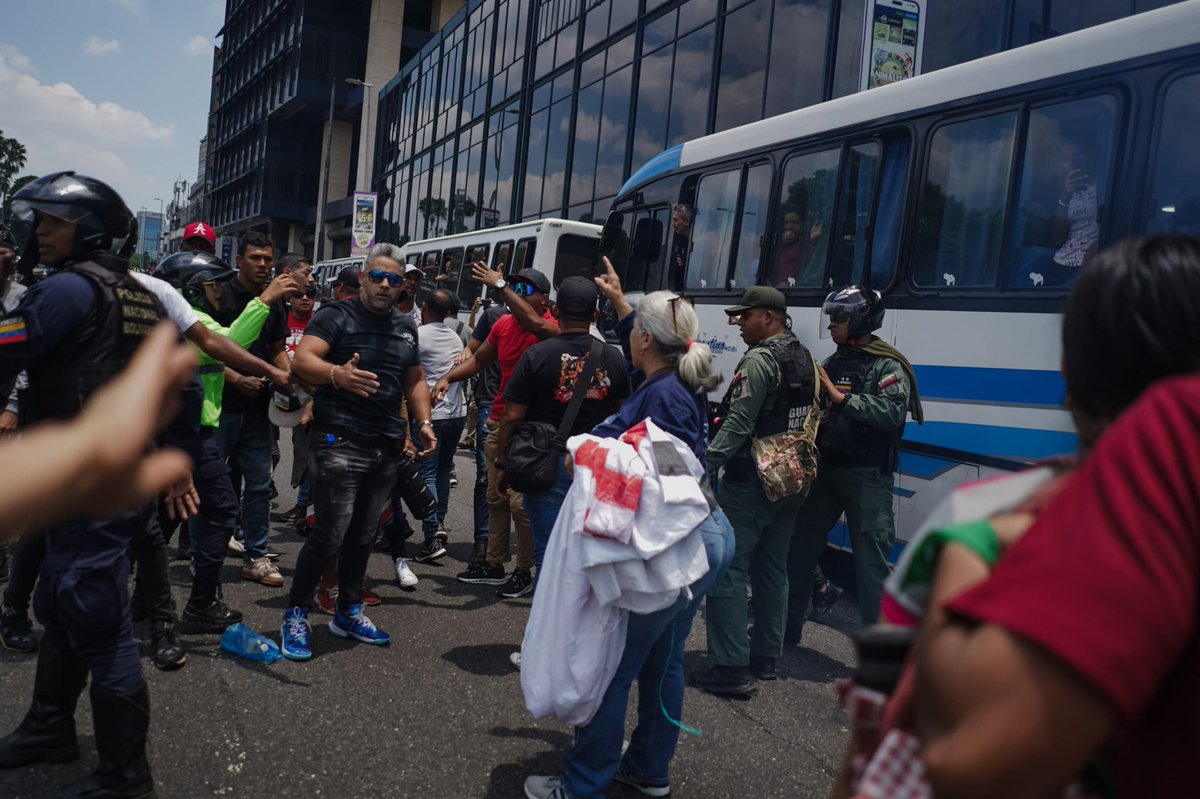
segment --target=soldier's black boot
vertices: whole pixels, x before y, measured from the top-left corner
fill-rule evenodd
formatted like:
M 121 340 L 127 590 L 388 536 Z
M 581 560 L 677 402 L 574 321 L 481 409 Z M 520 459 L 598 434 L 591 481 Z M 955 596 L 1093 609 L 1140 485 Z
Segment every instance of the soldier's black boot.
M 24 719 L 15 731 L 0 740 L 0 768 L 11 768 L 35 762 L 63 763 L 77 760 L 80 756 L 74 719 L 77 702 L 87 680 L 87 667 L 68 647 L 54 636 L 47 636 L 40 649 L 35 679 L 33 701 Z
M 155 796 L 154 784 L 146 753 L 146 747 L 150 717 L 149 691 L 144 682 L 133 694 L 119 695 L 92 688 L 91 695 L 99 763 L 91 775 L 64 788 L 55 796 L 62 799 L 149 799 Z

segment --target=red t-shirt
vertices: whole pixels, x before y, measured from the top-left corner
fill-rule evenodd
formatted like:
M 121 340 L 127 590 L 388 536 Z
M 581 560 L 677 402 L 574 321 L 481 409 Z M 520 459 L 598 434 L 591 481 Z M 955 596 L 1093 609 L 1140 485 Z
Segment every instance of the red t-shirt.
M 297 317 L 289 310 L 287 321 L 289 333 L 285 343 L 285 348 L 290 358 L 294 359 L 295 351 L 312 317 L 311 314 L 308 318 L 301 319 Z
M 1200 532 L 1200 376 L 1167 380 L 1150 389 L 1108 431 L 1069 484 L 997 566 L 991 579 L 950 603 L 950 612 L 1005 628 L 1043 648 L 1088 680 L 1118 710 L 1123 723 L 1114 744 L 1120 796 L 1155 797 L 1194 795 L 1197 757 L 1200 753 Z
M 501 374 L 500 383 L 492 407 L 490 418 L 498 421 L 502 416 L 505 404 L 504 392 L 521 355 L 540 340 L 537 336 L 529 332 L 518 323 L 515 315 L 509 314 L 496 321 L 486 340 L 497 349 L 497 360 Z M 544 314 L 544 318 L 558 324 L 548 309 Z

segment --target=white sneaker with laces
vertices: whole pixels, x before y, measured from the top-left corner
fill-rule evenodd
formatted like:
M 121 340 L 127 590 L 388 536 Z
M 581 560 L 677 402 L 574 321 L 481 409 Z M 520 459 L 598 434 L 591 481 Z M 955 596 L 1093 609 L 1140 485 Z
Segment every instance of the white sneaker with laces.
M 400 587 L 405 590 L 414 590 L 419 581 L 409 566 L 407 558 L 395 558 L 394 565 L 397 578 Z
M 228 554 L 236 556 L 242 556 L 245 552 L 245 547 L 243 543 L 234 537 L 231 537 L 227 545 L 227 550 Z
M 567 794 L 561 787 L 561 779 L 557 776 L 534 775 L 527 778 L 524 784 L 524 789 L 527 799 L 567 799 Z

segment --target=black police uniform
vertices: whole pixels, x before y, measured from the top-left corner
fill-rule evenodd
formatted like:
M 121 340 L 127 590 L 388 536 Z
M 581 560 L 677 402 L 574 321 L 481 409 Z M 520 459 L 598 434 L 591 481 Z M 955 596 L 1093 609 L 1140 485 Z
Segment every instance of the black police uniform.
M 36 761 L 63 762 L 79 758 L 73 715 L 89 673 L 92 679 L 91 698 L 100 763 L 92 776 L 69 787 L 63 795 L 111 797 L 154 793 L 144 749 L 149 726 L 149 697 L 132 632 L 128 592 L 131 544 L 145 527 L 149 505 L 108 520 L 79 519 L 55 525 L 46 531 L 46 552 L 34 598 L 34 609 L 45 630 L 39 656 L 32 706 L 17 731 L 0 740 L 0 768 Z M 104 183 L 60 172 L 29 184 L 14 199 L 43 214 L 48 207 L 76 216 L 76 251 L 90 252 L 86 260 L 69 264 L 27 292 L 18 308 L 0 321 L 0 382 L 25 369 L 29 377 L 28 407 L 31 422 L 73 418 L 93 392 L 120 372 L 162 315 L 157 301 L 128 276 L 128 261 L 109 252 L 115 237 L 129 238 L 133 222 L 121 199 Z

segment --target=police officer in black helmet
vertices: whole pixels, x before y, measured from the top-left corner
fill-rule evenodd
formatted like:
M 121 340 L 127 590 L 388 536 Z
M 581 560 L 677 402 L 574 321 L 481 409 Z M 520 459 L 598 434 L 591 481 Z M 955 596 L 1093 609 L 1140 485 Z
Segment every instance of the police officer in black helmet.
M 17 730 L 0 740 L 0 769 L 38 761 L 63 762 L 79 758 L 74 717 L 77 701 L 89 676 L 99 765 L 91 775 L 63 789 L 57 796 L 118 797 L 153 796 L 154 786 L 145 752 L 149 721 L 149 696 L 132 633 L 128 593 L 130 543 L 143 527 L 146 508 L 109 520 L 83 519 L 54 526 L 46 531 L 46 553 L 34 599 L 34 609 L 45 630 L 38 661 L 32 705 Z M 32 422 L 74 417 L 89 396 L 121 370 L 160 317 L 160 305 L 128 275 L 128 262 L 119 255 L 135 227 L 132 214 L 114 190 L 96 179 L 61 171 L 23 186 L 11 203 L 14 214 L 33 221 L 38 258 L 56 272 L 26 293 L 20 305 L 0 319 L 0 382 L 25 369 L 30 377 L 29 409 Z
M 850 532 L 860 613 L 863 623 L 874 623 L 879 611 L 883 583 L 890 571 L 887 559 L 895 539 L 892 491 L 902 433 L 909 412 L 918 423 L 924 423 L 913 369 L 903 354 L 872 333 L 882 326 L 885 310 L 881 295 L 863 286 L 851 286 L 829 293 L 822 308 L 837 351 L 824 362 L 821 377 L 830 402 L 829 414 L 821 426 L 817 441 L 821 459 L 819 473 L 798 516 L 789 557 L 789 603 L 785 642 L 799 642 L 812 588 L 813 573 L 829 533 L 843 512 Z

